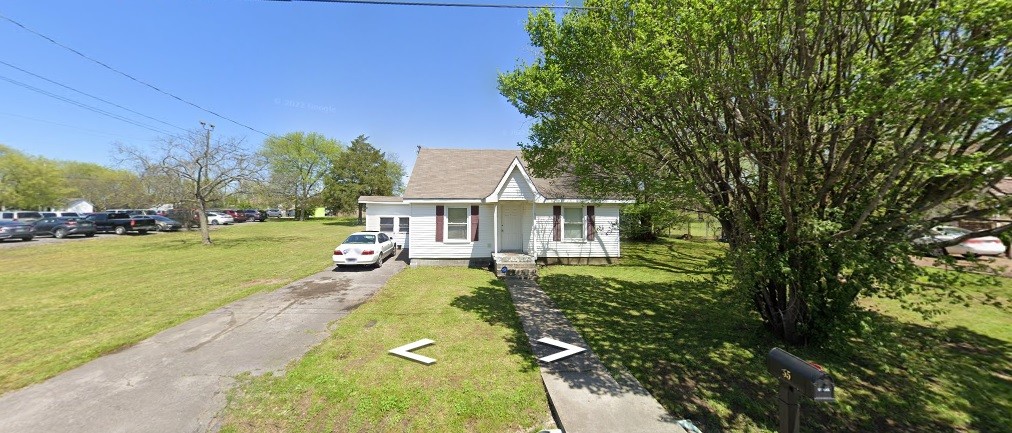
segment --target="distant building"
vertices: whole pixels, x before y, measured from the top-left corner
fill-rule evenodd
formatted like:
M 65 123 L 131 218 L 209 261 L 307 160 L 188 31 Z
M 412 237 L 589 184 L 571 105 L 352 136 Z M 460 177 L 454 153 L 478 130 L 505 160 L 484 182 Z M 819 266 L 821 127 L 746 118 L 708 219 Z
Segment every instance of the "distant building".
M 69 212 L 86 213 L 90 213 L 94 212 L 94 205 L 90 202 L 82 198 L 69 199 L 62 211 Z

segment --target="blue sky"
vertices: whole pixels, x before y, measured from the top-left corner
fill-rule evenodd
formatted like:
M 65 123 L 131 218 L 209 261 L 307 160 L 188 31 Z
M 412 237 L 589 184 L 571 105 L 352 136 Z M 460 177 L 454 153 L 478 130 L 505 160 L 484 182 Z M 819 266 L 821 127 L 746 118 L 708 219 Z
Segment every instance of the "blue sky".
M 496 76 L 535 56 L 524 27 L 529 10 L 419 7 L 240 0 L 195 1 L 32 1 L 0 3 L 0 13 L 42 34 L 182 98 L 270 134 L 312 130 L 346 143 L 364 133 L 376 147 L 396 155 L 410 170 L 417 147 L 512 148 L 527 138 L 530 123 L 496 91 Z M 151 146 L 162 134 L 107 117 L 0 80 L 0 143 L 46 158 L 114 164 L 113 142 Z M 216 124 L 214 135 L 244 137 L 251 149 L 260 146 L 264 136 L 194 108 L 106 69 L 0 19 L 0 60 L 184 129 L 199 128 L 201 119 Z M 175 133 L 179 130 L 92 99 L 0 64 L 0 78 L 11 79 Z M 503 0 L 484 3 L 528 4 L 532 2 Z

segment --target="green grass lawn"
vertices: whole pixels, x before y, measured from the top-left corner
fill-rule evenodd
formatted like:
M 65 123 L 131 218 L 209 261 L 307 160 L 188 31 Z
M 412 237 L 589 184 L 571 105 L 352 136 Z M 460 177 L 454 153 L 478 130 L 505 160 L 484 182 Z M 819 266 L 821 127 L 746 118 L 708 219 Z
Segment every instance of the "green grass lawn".
M 624 244 L 622 265 L 598 266 L 556 266 L 543 269 L 540 283 L 610 368 L 630 370 L 676 418 L 689 418 L 706 432 L 731 431 L 776 431 L 776 383 L 765 368 L 765 356 L 772 347 L 782 346 L 762 328 L 759 318 L 737 295 L 708 281 L 707 258 L 724 253 L 723 245 L 713 242 L 667 241 L 656 244 Z M 835 347 L 785 347 L 795 354 L 824 366 L 836 378 L 837 403 L 802 402 L 802 431 L 869 432 L 1007 431 L 1012 422 L 1012 313 L 1006 307 L 1012 299 L 1012 282 L 1005 278 L 999 287 L 983 288 L 968 306 L 952 306 L 950 312 L 929 321 L 901 309 L 894 300 L 863 299 L 864 314 L 873 325 L 860 338 Z
M 0 394 L 38 382 L 103 355 L 131 345 L 158 332 L 256 292 L 270 290 L 324 269 L 331 263 L 330 252 L 347 234 L 359 228 L 353 220 L 271 221 L 264 223 L 248 223 L 212 231 L 213 246 L 203 246 L 198 232 L 159 233 L 125 238 L 83 240 L 69 239 L 54 244 L 29 246 L 0 250 L 4 265 L 0 271 L 0 361 Z
M 331 337 L 288 368 L 282 376 L 244 377 L 244 384 L 231 396 L 222 432 L 284 431 L 289 432 L 400 432 L 404 431 L 455 432 L 538 432 L 550 416 L 537 365 L 521 328 L 506 287 L 488 271 L 455 267 L 451 268 L 409 268 L 392 278 L 373 299 L 339 321 Z M 435 344 L 416 350 L 419 354 L 438 360 L 427 366 L 389 354 L 387 350 L 424 338 L 435 340 Z

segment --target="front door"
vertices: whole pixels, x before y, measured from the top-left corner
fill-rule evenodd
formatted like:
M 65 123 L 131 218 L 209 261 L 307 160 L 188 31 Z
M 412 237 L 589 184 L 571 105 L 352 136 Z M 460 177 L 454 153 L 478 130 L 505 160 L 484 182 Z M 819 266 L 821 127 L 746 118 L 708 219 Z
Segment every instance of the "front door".
M 500 207 L 501 213 L 499 221 L 500 227 L 500 251 L 522 252 L 523 247 L 522 228 L 523 214 L 521 205 L 506 205 Z

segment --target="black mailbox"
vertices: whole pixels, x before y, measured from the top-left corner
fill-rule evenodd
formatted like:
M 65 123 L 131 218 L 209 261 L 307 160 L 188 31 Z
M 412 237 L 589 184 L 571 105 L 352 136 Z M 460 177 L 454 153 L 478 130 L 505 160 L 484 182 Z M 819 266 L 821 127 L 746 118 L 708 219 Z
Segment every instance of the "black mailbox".
M 767 356 L 767 367 L 771 374 L 797 389 L 805 396 L 818 401 L 835 401 L 834 392 L 834 383 L 832 377 L 816 366 L 778 348 L 773 348 Z
M 835 401 L 834 391 L 835 387 L 833 379 L 819 367 L 778 348 L 774 348 L 769 353 L 767 359 L 767 367 L 769 372 L 779 379 L 780 387 L 778 395 L 779 433 L 796 433 L 800 431 L 800 411 L 799 394 L 803 395 L 818 401 Z

